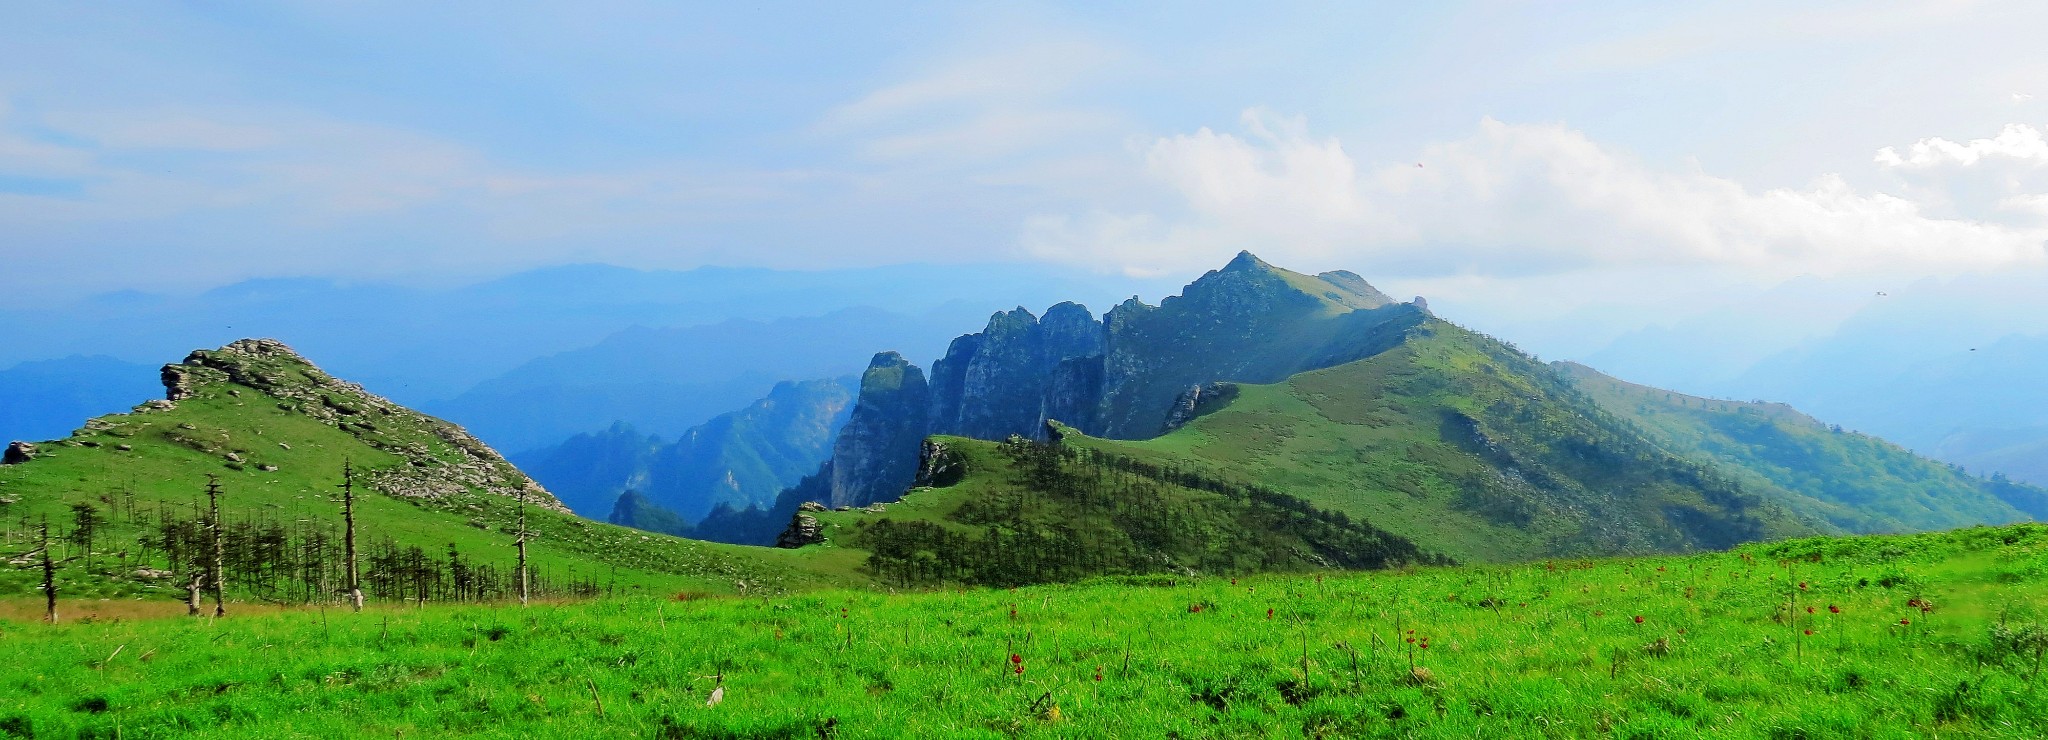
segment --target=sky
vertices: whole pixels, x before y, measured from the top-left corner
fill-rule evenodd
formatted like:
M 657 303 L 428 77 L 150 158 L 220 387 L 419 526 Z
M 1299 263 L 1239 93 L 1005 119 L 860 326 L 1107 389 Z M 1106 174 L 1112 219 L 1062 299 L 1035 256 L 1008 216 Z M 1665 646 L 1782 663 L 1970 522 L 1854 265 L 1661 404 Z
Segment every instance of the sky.
M 924 262 L 1039 262 L 1142 278 L 1199 274 L 1243 248 L 1300 271 L 1345 269 L 1565 352 L 1586 352 L 1628 332 L 1762 299 L 1799 307 L 1786 332 L 1821 331 L 1887 287 L 1985 277 L 2048 277 L 2048 3 L 1878 0 L 1874 2 L 1075 3 L 906 4 L 243 2 L 7 3 L 0 22 L 0 308 L 121 290 L 195 290 L 263 276 L 458 283 L 549 265 L 598 262 L 657 270 L 723 265 L 808 269 Z

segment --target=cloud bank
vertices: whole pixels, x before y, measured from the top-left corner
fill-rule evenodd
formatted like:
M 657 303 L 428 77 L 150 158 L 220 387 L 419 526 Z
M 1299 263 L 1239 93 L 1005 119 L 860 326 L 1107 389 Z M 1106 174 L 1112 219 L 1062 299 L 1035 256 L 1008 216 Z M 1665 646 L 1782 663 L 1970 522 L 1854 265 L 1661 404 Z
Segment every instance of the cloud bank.
M 1041 215 L 1027 220 L 1020 242 L 1038 257 L 1097 264 L 1105 260 L 1141 274 L 1208 264 L 1237 249 L 1248 248 L 1295 265 L 1351 265 L 1381 274 L 1547 273 L 1593 266 L 1721 266 L 1768 274 L 1835 274 L 1873 269 L 1963 270 L 2044 262 L 2048 230 L 1934 216 L 1915 199 L 1854 188 L 1842 176 L 1822 175 L 1803 188 L 1756 189 L 1702 171 L 1658 169 L 1560 124 L 1511 124 L 1487 117 L 1465 138 L 1432 144 L 1411 156 L 1361 155 L 1335 137 L 1313 135 L 1305 121 L 1253 108 L 1243 113 L 1240 134 L 1208 130 L 1157 138 L 1143 147 L 1138 167 L 1160 195 L 1158 207 L 1139 211 Z M 1931 144 L 1929 156 L 1949 156 L 1955 151 L 2012 156 L 2030 151 L 2025 134 L 2008 130 L 1995 144 L 1954 150 Z

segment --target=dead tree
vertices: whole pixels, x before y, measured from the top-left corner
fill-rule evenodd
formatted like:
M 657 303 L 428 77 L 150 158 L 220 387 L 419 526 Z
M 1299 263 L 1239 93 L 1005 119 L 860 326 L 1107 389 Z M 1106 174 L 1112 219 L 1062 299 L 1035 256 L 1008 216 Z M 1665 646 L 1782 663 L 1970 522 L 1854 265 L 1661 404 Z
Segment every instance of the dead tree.
M 220 492 L 220 486 L 216 476 L 209 475 L 207 490 L 209 502 L 208 527 L 211 546 L 211 559 L 207 578 L 214 601 L 214 617 L 225 617 L 224 600 L 224 548 L 221 529 L 221 521 L 218 499 Z
M 355 612 L 360 612 L 364 605 L 364 598 L 361 585 L 356 544 L 355 520 L 353 514 L 353 502 L 352 483 L 353 475 L 351 462 L 344 460 L 344 480 L 340 487 L 343 491 L 343 511 L 345 527 L 344 545 L 345 553 L 345 577 L 351 605 Z
M 46 620 L 53 625 L 58 621 L 57 602 L 57 592 L 54 575 L 55 571 L 49 538 L 49 528 L 47 515 L 45 515 L 39 528 L 41 564 L 43 573 L 42 586 L 46 599 Z
M 518 500 L 518 532 L 516 542 L 518 561 L 518 570 L 517 574 L 520 603 L 524 606 L 528 604 L 529 596 L 529 576 L 527 554 L 527 540 L 528 536 L 526 516 L 526 508 L 527 490 L 522 487 Z

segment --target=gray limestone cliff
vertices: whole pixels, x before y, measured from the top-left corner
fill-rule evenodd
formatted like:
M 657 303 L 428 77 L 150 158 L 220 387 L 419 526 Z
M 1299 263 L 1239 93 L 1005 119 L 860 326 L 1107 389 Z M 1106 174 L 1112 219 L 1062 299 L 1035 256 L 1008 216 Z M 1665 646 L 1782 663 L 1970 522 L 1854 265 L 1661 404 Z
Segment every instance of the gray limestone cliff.
M 1088 435 L 1138 440 L 1167 432 L 1235 395 L 1233 383 L 1272 383 L 1297 373 L 1360 359 L 1391 347 L 1425 316 L 1419 306 L 1395 302 L 1354 273 L 1338 271 L 1309 275 L 1279 269 L 1246 252 L 1153 307 L 1132 297 L 1098 319 L 1077 303 L 1061 303 L 1037 317 L 1023 307 L 995 314 L 981 332 L 958 337 L 932 368 L 929 387 L 900 388 L 918 368 L 886 352 L 863 380 L 862 400 L 833 454 L 832 504 L 849 506 L 891 500 L 911 484 L 916 473 L 917 438 L 934 433 L 1000 440 L 1011 435 L 1042 437 L 1048 421 L 1058 421 Z M 912 397 L 922 392 L 928 400 L 919 407 Z
M 919 446 L 928 431 L 932 397 L 923 372 L 894 351 L 876 354 L 862 377 L 861 388 L 851 416 L 833 444 L 831 499 L 832 506 L 860 506 L 879 501 L 894 501 L 915 477 Z

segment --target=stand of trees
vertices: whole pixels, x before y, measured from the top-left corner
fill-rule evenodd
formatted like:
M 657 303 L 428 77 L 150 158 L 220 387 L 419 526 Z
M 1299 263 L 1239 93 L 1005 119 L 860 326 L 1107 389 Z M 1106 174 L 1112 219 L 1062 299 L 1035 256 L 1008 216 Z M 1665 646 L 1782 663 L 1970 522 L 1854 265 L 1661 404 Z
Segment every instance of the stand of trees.
M 331 518 L 303 514 L 283 519 L 270 512 L 234 509 L 232 492 L 209 480 L 205 498 L 186 504 L 140 501 L 131 493 L 117 493 L 71 504 L 68 531 L 59 532 L 60 521 L 30 520 L 25 513 L 0 526 L 0 542 L 28 545 L 24 560 L 42 572 L 42 588 L 51 600 L 50 619 L 55 620 L 54 597 L 68 565 L 102 577 L 132 578 L 185 590 L 190 613 L 199 615 L 202 596 L 212 596 L 216 616 L 225 615 L 226 595 L 280 604 L 348 603 L 359 609 L 364 598 L 417 603 L 597 596 L 606 586 L 591 578 L 557 577 L 527 563 L 524 521 L 513 543 L 519 552 L 515 562 L 500 565 L 463 554 L 453 543 L 442 550 L 403 544 L 371 533 L 364 544 L 356 526 L 352 468 L 344 473 L 341 496 Z
M 1365 569 L 1450 562 L 1448 558 L 1423 552 L 1409 540 L 1279 492 L 1091 450 L 1013 438 L 999 448 L 1013 463 L 1015 482 L 964 502 L 947 523 L 882 519 L 858 527 L 852 543 L 871 552 L 867 567 L 880 579 L 903 586 L 963 583 L 1001 587 L 1109 575 L 1159 573 L 1232 573 L 1319 568 Z

